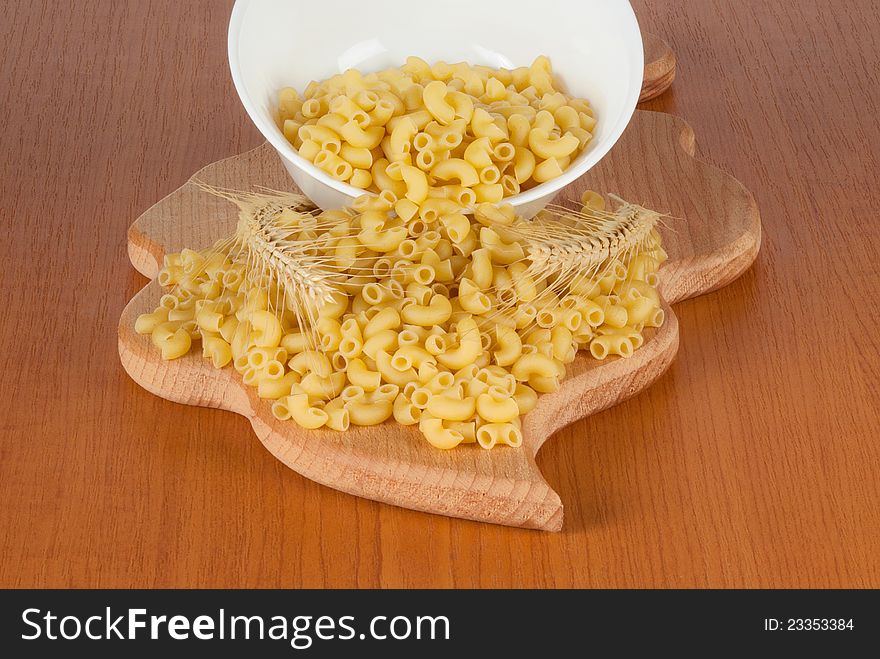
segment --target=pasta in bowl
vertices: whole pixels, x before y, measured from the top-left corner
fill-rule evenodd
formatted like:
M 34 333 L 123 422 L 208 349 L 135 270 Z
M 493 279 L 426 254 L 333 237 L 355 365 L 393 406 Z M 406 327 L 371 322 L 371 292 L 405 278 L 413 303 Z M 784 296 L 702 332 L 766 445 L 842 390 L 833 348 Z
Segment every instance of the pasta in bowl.
M 301 94 L 290 87 L 281 90 L 274 119 L 286 138 L 300 154 L 335 179 L 377 194 L 387 192 L 420 207 L 430 198 L 451 200 L 464 209 L 479 203 L 496 203 L 560 176 L 592 141 L 597 122 L 588 100 L 569 97 L 557 88 L 550 61 L 541 55 L 529 67 L 495 69 L 463 63 L 438 62 L 431 65 L 417 57 L 409 57 L 403 66 L 367 75 L 352 68 L 320 83 L 312 81 Z
M 400 189 L 399 181 L 419 189 L 424 172 L 426 188 L 456 185 L 471 191 L 445 190 L 473 203 L 505 200 L 522 216 L 533 216 L 565 186 L 598 162 L 620 137 L 634 110 L 642 82 L 643 56 L 639 27 L 627 0 L 587 0 L 579 3 L 551 0 L 540 4 L 540 22 L 554 27 L 543 32 L 533 30 L 534 9 L 493 1 L 475 3 L 453 0 L 439 6 L 395 0 L 377 0 L 367 12 L 343 13 L 328 3 L 262 0 L 237 0 L 229 28 L 229 58 L 233 81 L 249 116 L 278 153 L 289 174 L 308 198 L 324 209 L 347 207 L 365 190 Z M 410 78 L 418 78 L 417 89 L 400 88 L 393 98 L 371 98 L 369 86 L 352 86 L 332 108 L 306 93 L 311 81 L 326 81 L 353 69 L 365 76 L 408 67 Z M 530 178 L 520 182 L 530 156 L 519 156 L 520 178 L 511 165 L 517 146 L 508 139 L 493 139 L 498 117 L 522 105 L 525 92 L 530 130 L 547 128 L 523 145 L 537 158 Z M 484 164 L 474 177 L 466 158 L 437 158 L 443 151 L 426 147 L 428 140 L 444 139 L 439 130 L 425 130 L 431 122 L 447 127 L 463 120 L 468 112 L 467 129 L 458 134 L 480 141 L 470 154 Z M 410 161 L 376 172 L 375 161 L 384 159 L 394 163 L 380 147 L 384 139 L 393 153 L 392 134 L 396 145 L 410 143 Z M 550 81 L 548 89 L 507 79 L 499 71 L 531 70 Z M 485 75 L 476 89 L 452 83 L 457 65 Z M 411 125 L 399 117 L 425 110 L 431 119 Z M 571 105 L 570 99 L 588 99 L 589 112 Z M 553 112 L 562 105 L 573 108 L 558 116 Z M 473 110 L 466 109 L 468 99 L 478 99 Z M 317 120 L 329 115 L 333 116 L 317 129 Z M 285 118 L 285 109 L 303 103 Z M 341 138 L 337 144 L 325 128 Z M 299 133 L 312 118 L 312 128 Z M 506 118 L 502 130 L 511 131 Z M 285 132 L 284 120 L 293 121 Z M 427 77 L 420 61 L 432 74 Z

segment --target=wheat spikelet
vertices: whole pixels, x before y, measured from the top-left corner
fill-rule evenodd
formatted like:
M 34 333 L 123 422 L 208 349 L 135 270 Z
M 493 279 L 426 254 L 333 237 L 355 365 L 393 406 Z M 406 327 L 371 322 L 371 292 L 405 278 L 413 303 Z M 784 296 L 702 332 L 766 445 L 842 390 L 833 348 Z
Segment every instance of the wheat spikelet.
M 547 212 L 530 221 L 515 224 L 511 232 L 524 242 L 530 263 L 527 273 L 537 280 L 553 276 L 564 281 L 575 275 L 595 274 L 602 265 L 618 260 L 625 261 L 644 249 L 653 231 L 661 217 L 660 213 L 618 199 L 620 206 L 611 212 L 586 208 L 582 212 L 549 207 Z
M 575 210 L 552 203 L 531 220 L 519 220 L 510 226 L 499 226 L 495 229 L 509 240 L 519 242 L 523 247 L 525 255 L 521 261 L 527 265 L 524 275 L 544 286 L 534 305 L 539 313 L 555 305 L 554 296 L 564 296 L 575 281 L 597 281 L 610 274 L 615 267 L 628 264 L 632 259 L 646 251 L 659 249 L 657 227 L 663 223 L 663 214 L 629 202 L 614 195 L 608 195 L 617 206 L 612 211 L 585 207 L 581 210 Z M 498 320 L 519 302 L 515 292 L 515 281 L 503 287 L 492 286 L 484 292 L 498 299 L 497 309 L 489 317 Z
M 336 223 L 316 220 L 316 207 L 300 194 L 271 190 L 244 192 L 231 190 L 196 182 L 201 190 L 235 203 L 239 210 L 239 217 L 234 234 L 217 242 L 210 251 L 224 253 L 232 262 L 245 266 L 241 291 L 245 296 L 267 294 L 269 309 L 280 319 L 286 310 L 292 312 L 309 345 L 314 349 L 320 349 L 315 330 L 316 321 L 315 312 L 322 304 L 331 302 L 339 289 L 336 285 L 339 277 L 329 258 L 319 249 L 321 238 L 302 240 L 294 237 L 301 228 L 324 232 Z
M 290 240 L 275 221 L 283 210 L 295 208 L 293 199 L 265 197 L 261 198 L 265 203 L 259 205 L 250 200 L 240 205 L 241 211 L 235 239 L 248 252 L 248 261 L 260 270 L 260 280 L 269 285 L 274 282 L 279 284 L 289 300 L 300 300 L 315 303 L 331 300 L 333 290 L 329 282 L 328 273 L 322 271 L 307 245 L 302 241 Z

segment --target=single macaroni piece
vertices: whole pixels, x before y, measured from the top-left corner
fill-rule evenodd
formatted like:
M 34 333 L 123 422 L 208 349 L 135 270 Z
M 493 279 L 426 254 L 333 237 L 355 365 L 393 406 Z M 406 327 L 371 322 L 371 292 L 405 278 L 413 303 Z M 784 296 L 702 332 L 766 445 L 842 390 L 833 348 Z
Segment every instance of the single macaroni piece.
M 288 395 L 285 402 L 285 408 L 290 417 L 294 420 L 301 426 L 307 429 L 316 429 L 325 425 L 329 419 L 329 415 L 324 410 L 310 405 L 309 399 L 309 395 L 305 393 Z
M 441 419 L 428 416 L 423 416 L 419 423 L 419 428 L 429 443 L 437 448 L 446 450 L 454 448 L 464 441 L 464 435 L 459 431 L 444 427 Z
M 414 405 L 405 395 L 401 393 L 395 399 L 393 405 L 393 415 L 396 421 L 403 425 L 414 425 L 419 423 L 422 411 Z
M 166 360 L 175 359 L 189 352 L 191 345 L 192 339 L 189 333 L 179 323 L 173 322 L 166 322 L 156 326 L 151 333 L 151 337 L 154 344 L 161 350 L 162 358 Z
M 225 366 L 232 361 L 232 353 L 230 345 L 221 337 L 217 336 L 208 336 L 203 338 L 203 355 L 211 360 L 214 367 L 219 369 Z
M 385 399 L 381 399 L 370 401 L 361 399 L 346 403 L 346 408 L 349 412 L 350 422 L 355 425 L 367 426 L 380 424 L 393 415 L 393 405 L 392 401 Z
M 451 421 L 464 421 L 470 419 L 474 414 L 476 403 L 472 397 L 458 398 L 447 395 L 431 395 L 427 402 L 426 411 L 431 415 L 439 419 Z
M 491 449 L 497 444 L 505 444 L 512 447 L 518 447 L 522 445 L 523 437 L 521 429 L 516 425 L 512 423 L 488 423 L 480 426 L 476 431 L 476 439 L 479 445 L 486 449 Z
M 487 392 L 479 395 L 476 405 L 476 409 L 481 418 L 491 423 L 504 423 L 512 421 L 519 417 L 519 408 L 516 402 L 510 393 L 494 385 L 489 387 Z

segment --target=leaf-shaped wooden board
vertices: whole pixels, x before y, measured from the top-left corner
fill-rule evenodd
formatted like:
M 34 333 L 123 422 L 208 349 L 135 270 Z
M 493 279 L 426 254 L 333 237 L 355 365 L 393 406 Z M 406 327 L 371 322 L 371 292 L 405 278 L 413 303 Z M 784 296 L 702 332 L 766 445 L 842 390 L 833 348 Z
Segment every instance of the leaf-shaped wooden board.
M 612 358 L 600 363 L 582 354 L 572 364 L 559 392 L 541 397 L 538 406 L 524 420 L 525 443 L 521 449 L 502 447 L 487 452 L 474 444 L 447 451 L 434 450 L 416 431 L 390 421 L 372 428 L 354 428 L 344 433 L 302 430 L 293 422 L 279 422 L 271 415 L 269 402 L 259 399 L 232 368 L 216 370 L 195 351 L 180 360 L 164 362 L 147 337 L 137 335 L 132 328 L 137 315 L 155 308 L 162 291 L 154 280 L 133 298 L 120 317 L 119 350 L 122 364 L 133 379 L 150 392 L 175 402 L 231 410 L 247 417 L 266 448 L 289 467 L 311 479 L 352 494 L 413 509 L 493 523 L 559 531 L 563 517 L 563 504 L 541 475 L 533 458 L 544 442 L 558 429 L 638 393 L 663 373 L 678 351 L 678 320 L 667 305 L 665 326 L 647 335 L 645 344 L 629 359 Z M 560 199 L 577 198 L 585 188 L 614 192 L 626 199 L 669 213 L 672 218 L 662 233 L 671 260 L 661 270 L 661 290 L 668 304 L 718 288 L 737 278 L 754 260 L 760 243 L 760 217 L 751 194 L 735 179 L 693 158 L 695 137 L 686 122 L 669 115 L 638 111 L 620 141 L 596 167 L 561 193 Z M 237 214 L 235 206 L 203 192 L 189 182 L 145 212 L 129 229 L 129 254 L 134 267 L 150 278 L 156 277 L 163 255 L 187 247 L 202 247 L 233 231 Z M 221 187 L 244 190 L 258 186 L 292 190 L 292 184 L 272 147 L 266 145 L 205 167 L 193 177 Z

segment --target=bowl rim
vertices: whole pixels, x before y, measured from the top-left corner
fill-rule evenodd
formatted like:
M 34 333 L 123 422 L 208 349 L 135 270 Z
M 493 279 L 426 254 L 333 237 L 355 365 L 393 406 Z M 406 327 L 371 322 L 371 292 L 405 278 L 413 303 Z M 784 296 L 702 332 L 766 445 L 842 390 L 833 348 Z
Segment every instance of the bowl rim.
M 277 130 L 277 126 L 262 115 L 245 89 L 239 61 L 239 39 L 244 15 L 253 0 L 236 0 L 231 13 L 227 36 L 227 55 L 233 83 L 240 100 L 251 120 L 263 136 L 281 156 L 293 165 L 321 183 L 353 199 L 364 194 L 377 194 L 335 179 L 299 154 L 290 142 Z M 639 83 L 637 87 L 630 88 L 624 104 L 624 109 L 610 130 L 603 144 L 589 152 L 580 163 L 573 163 L 559 176 L 520 193 L 504 198 L 502 202 L 517 206 L 524 205 L 554 194 L 577 179 L 598 163 L 618 141 L 631 120 L 639 99 L 644 72 L 644 52 L 640 27 L 630 0 L 620 0 L 624 17 L 633 24 L 639 37 L 636 41 L 635 65 L 639 69 L 636 73 Z

